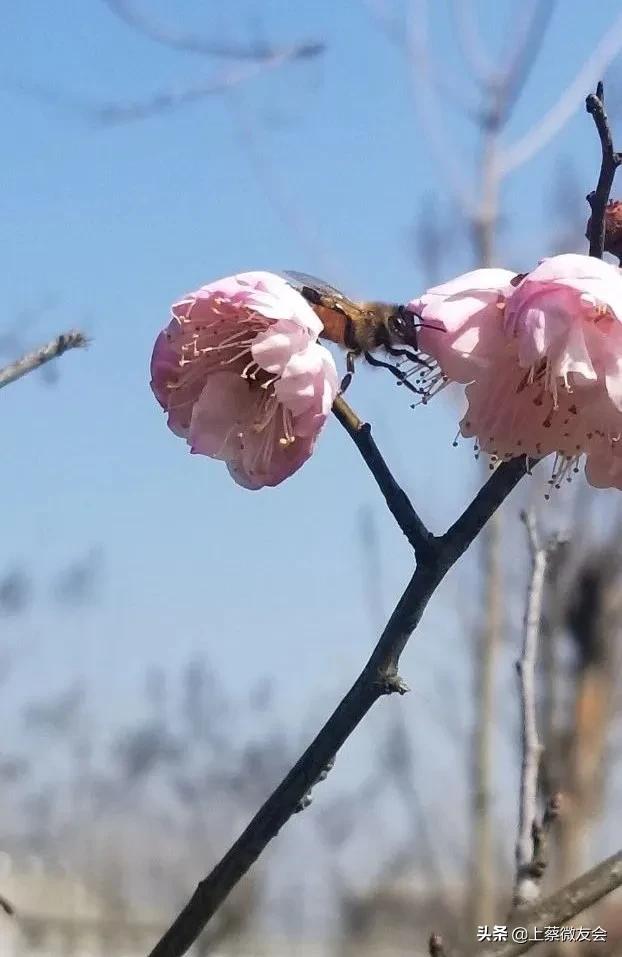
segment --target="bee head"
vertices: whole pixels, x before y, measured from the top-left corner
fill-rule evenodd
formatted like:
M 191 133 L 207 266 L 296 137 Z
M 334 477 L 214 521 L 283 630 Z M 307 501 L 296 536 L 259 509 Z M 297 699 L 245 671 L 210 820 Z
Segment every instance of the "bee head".
M 416 349 L 417 347 L 417 330 L 421 324 L 421 317 L 404 305 L 397 305 L 394 309 L 389 319 L 390 330 L 395 337 L 404 343 L 409 345 Z

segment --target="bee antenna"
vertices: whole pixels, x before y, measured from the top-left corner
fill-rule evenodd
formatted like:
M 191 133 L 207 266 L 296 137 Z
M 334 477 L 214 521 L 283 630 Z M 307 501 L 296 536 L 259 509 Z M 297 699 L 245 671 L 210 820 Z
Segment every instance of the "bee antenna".
M 410 319 L 414 317 L 423 322 L 422 316 L 413 309 L 411 309 L 408 305 L 404 304 L 400 304 L 397 309 L 398 313 L 402 319 Z
M 438 331 L 443 331 L 435 324 L 426 322 L 422 315 L 414 310 L 405 305 L 399 305 L 397 311 L 399 317 L 402 321 L 415 319 L 419 321 L 413 326 L 418 329 L 434 329 Z
M 438 331 L 445 332 L 448 330 L 442 329 L 438 326 L 432 323 L 427 323 L 422 318 L 420 322 L 417 326 L 418 329 L 433 329 L 438 332 Z

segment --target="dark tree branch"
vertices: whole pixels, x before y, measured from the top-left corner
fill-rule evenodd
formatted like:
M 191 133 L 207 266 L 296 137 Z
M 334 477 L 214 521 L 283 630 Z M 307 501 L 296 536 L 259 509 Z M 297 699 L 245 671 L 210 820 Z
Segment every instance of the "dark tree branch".
M 87 340 L 83 333 L 74 330 L 60 335 L 46 345 L 30 353 L 0 369 L 0 388 L 4 387 L 61 355 L 70 349 L 83 347 L 87 345 Z
M 522 909 L 517 919 L 517 926 L 531 930 L 535 928 L 540 931 L 546 927 L 559 927 L 622 885 L 622 849 L 596 866 L 559 891 L 528 909 Z M 508 941 L 498 945 L 483 948 L 475 957 L 517 957 L 532 948 L 539 940 L 529 940 L 517 942 Z
M 586 198 L 591 208 L 591 214 L 588 232 L 589 246 L 589 255 L 602 259 L 605 241 L 605 214 L 616 170 L 622 162 L 622 154 L 614 151 L 612 136 L 604 106 L 604 92 L 603 83 L 599 81 L 595 94 L 589 94 L 586 99 L 586 110 L 593 118 L 601 143 L 602 157 L 600 171 L 596 190 L 589 193 Z
M 333 413 L 351 437 L 375 479 L 395 520 L 414 550 L 418 561 L 422 559 L 427 551 L 433 546 L 434 538 L 419 517 L 406 494 L 393 477 L 372 437 L 370 424 L 362 422 L 340 395 L 333 404 Z
M 331 765 L 335 755 L 380 696 L 396 692 L 402 694 L 408 690 L 398 673 L 400 656 L 435 590 L 449 569 L 467 549 L 482 528 L 527 470 L 526 459 L 513 460 L 498 467 L 463 515 L 444 536 L 436 538 L 430 534 L 416 514 L 404 492 L 397 484 L 371 437 L 371 431 L 340 397 L 335 404 L 335 414 L 357 446 L 378 484 L 394 517 L 413 545 L 418 559 L 415 571 L 361 674 L 303 755 L 260 809 L 242 834 L 209 875 L 201 881 L 190 900 L 148 957 L 181 957 L 189 948 L 229 893 L 291 816 L 305 804 L 311 788 L 323 778 L 325 769 Z
M 457 560 L 482 529 L 523 476 L 530 473 L 536 461 L 522 456 L 503 463 L 497 467 L 489 479 L 457 521 L 450 528 L 442 538 L 442 554 L 449 567 Z M 468 544 L 464 545 L 465 540 Z

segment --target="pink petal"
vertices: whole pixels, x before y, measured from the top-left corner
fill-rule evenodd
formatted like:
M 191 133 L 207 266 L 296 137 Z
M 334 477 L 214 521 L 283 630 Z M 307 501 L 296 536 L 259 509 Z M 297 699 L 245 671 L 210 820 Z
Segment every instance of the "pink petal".
M 316 340 L 323 329 L 323 324 L 305 298 L 290 285 L 283 277 L 269 273 L 262 274 L 243 274 L 235 278 L 239 280 L 246 275 L 261 275 L 260 287 L 248 293 L 248 300 L 249 306 L 268 318 L 274 320 L 285 319 L 295 323 L 308 332 Z
M 617 269 L 602 260 L 586 255 L 569 253 L 546 258 L 541 261 L 536 268 L 529 273 L 529 282 L 560 282 L 591 279 L 599 279 L 609 282 L 612 278 L 612 273 L 616 273 Z
M 608 395 L 614 406 L 618 411 L 622 412 L 622 356 L 618 356 L 610 365 L 605 376 L 605 384 Z
M 312 407 L 315 413 L 327 415 L 337 392 L 337 373 L 333 357 L 325 347 L 312 343 L 304 352 L 292 356 L 279 381 L 275 383 L 275 393 L 278 399 L 292 414 L 296 420 Z M 327 395 L 331 396 L 326 411 L 324 407 Z M 295 429 L 298 435 L 298 422 Z
M 506 292 L 511 289 L 511 280 L 515 278 L 516 273 L 502 268 L 484 268 L 469 272 L 427 290 L 426 295 L 439 295 L 444 298 L 469 292 L 473 293 L 489 291 L 499 291 Z
M 194 405 L 188 438 L 193 452 L 223 460 L 236 459 L 241 456 L 244 444 L 242 435 L 252 424 L 257 406 L 258 393 L 251 388 L 248 381 L 233 373 L 225 371 L 218 371 L 209 375 L 198 400 Z
M 307 329 L 287 319 L 282 319 L 277 321 L 267 329 L 256 336 L 251 347 L 251 351 L 253 358 L 261 368 L 271 374 L 282 374 L 288 363 L 295 354 L 303 351 L 309 344 L 309 333 Z
M 588 483 L 592 486 L 600 489 L 613 488 L 622 490 L 622 450 L 618 441 L 614 446 L 604 444 L 598 449 L 587 455 L 585 473 Z
M 151 378 L 151 387 L 157 400 L 163 408 L 167 408 L 169 393 L 169 384 L 177 379 L 179 372 L 179 359 L 176 351 L 172 348 L 164 331 L 158 335 L 155 343 L 150 364 Z

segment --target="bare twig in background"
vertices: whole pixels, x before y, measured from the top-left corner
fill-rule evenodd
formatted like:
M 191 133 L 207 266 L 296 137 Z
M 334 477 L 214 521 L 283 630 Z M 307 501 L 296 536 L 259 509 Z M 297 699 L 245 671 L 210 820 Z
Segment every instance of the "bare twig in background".
M 601 142 L 602 156 L 600 171 L 596 189 L 586 197 L 592 211 L 587 233 L 589 241 L 589 255 L 602 259 L 605 245 L 605 213 L 616 171 L 622 160 L 622 154 L 615 151 L 604 105 L 604 96 L 603 83 L 599 81 L 595 94 L 589 94 L 586 100 L 586 110 L 593 118 Z
M 140 12 L 133 3 L 122 0 L 102 0 L 115 15 L 129 26 L 134 28 L 159 43 L 177 49 L 206 56 L 244 60 L 265 61 L 283 53 L 289 59 L 299 59 L 316 55 L 324 49 L 324 45 L 317 42 L 300 43 L 283 48 L 267 46 L 264 42 L 246 45 L 228 42 L 223 44 L 193 32 L 178 31 L 172 27 L 162 25 L 151 17 Z
M 521 751 L 522 755 L 520 781 L 518 831 L 515 852 L 516 871 L 513 901 L 514 907 L 519 907 L 531 902 L 539 896 L 541 872 L 534 864 L 534 829 L 537 825 L 537 805 L 538 779 L 542 747 L 538 736 L 536 710 L 536 666 L 548 546 L 541 543 L 534 515 L 523 513 L 521 517 L 527 529 L 531 561 L 531 573 L 528 588 L 523 629 L 523 641 L 520 659 L 516 663 L 519 684 L 521 721 Z
M 521 93 L 546 36 L 552 15 L 556 5 L 555 0 L 533 0 L 530 6 L 520 5 L 519 11 L 520 21 L 518 25 L 513 21 L 510 42 L 512 48 L 505 63 L 500 94 L 503 116 L 506 123 L 515 104 Z
M 563 806 L 562 795 L 558 791 L 548 799 L 541 822 L 534 820 L 532 827 L 533 852 L 532 861 L 532 880 L 537 886 L 549 864 L 549 838 L 552 826 L 559 818 Z
M 457 71 L 451 74 L 449 65 L 446 61 L 436 67 L 428 62 L 429 78 L 435 88 L 446 97 L 448 104 L 457 108 L 472 117 L 477 117 L 477 108 L 471 91 L 466 91 L 463 74 Z M 409 42 L 402 25 L 397 18 L 391 15 L 386 0 L 362 0 L 370 13 L 387 38 L 403 53 L 409 53 Z
M 620 642 L 622 614 L 620 519 L 612 524 L 605 544 L 587 549 L 576 561 L 566 596 L 560 595 L 567 638 L 574 663 L 569 683 L 570 704 L 551 744 L 553 755 L 557 752 L 557 779 L 553 785 L 564 794 L 564 812 L 561 818 L 558 864 L 561 882 L 566 882 L 584 868 L 591 822 L 602 804 L 615 771 L 610 746 L 616 723 L 615 691 L 620 668 Z
M 500 515 L 496 512 L 483 535 L 484 588 L 482 621 L 478 625 L 475 636 L 473 660 L 473 697 L 475 712 L 475 721 L 471 745 L 471 855 L 472 880 L 470 884 L 470 919 L 474 926 L 490 920 L 494 911 L 496 887 L 492 827 L 493 756 L 492 751 L 495 722 L 496 667 L 503 626 L 502 596 L 503 592 L 502 533 Z
M 556 160 L 551 175 L 549 198 L 550 239 L 548 244 L 551 256 L 562 250 L 572 252 L 583 253 L 586 229 L 585 222 L 585 202 L 583 178 L 579 172 L 579 168 L 574 156 L 565 153 Z
M 21 358 L 0 369 L 0 388 L 4 387 L 61 355 L 71 349 L 84 347 L 89 343 L 84 334 L 78 331 L 73 330 L 58 336 L 46 345 L 25 355 Z
M 280 51 L 260 61 L 225 70 L 194 86 L 179 90 L 165 90 L 145 100 L 122 103 L 110 103 L 95 107 L 83 104 L 81 109 L 103 126 L 145 119 L 192 103 L 212 95 L 222 94 L 271 70 L 279 67 L 292 60 L 291 54 L 287 51 Z
M 180 90 L 163 91 L 147 100 L 127 103 L 107 104 L 94 111 L 99 122 L 107 125 L 142 119 L 192 103 L 205 97 L 224 92 L 284 63 L 312 59 L 325 52 L 325 44 L 315 41 L 280 47 L 259 43 L 244 45 L 229 42 L 222 44 L 201 36 L 194 32 L 185 32 L 163 25 L 139 11 L 133 3 L 126 0 L 103 0 L 111 11 L 127 24 L 156 41 L 170 47 L 206 56 L 247 61 L 247 65 L 224 71 L 199 84 Z
M 149 957 L 181 957 L 189 948 L 232 889 L 296 810 L 342 746 L 376 701 L 385 694 L 404 693 L 407 689 L 398 673 L 399 658 L 440 581 L 466 550 L 495 511 L 527 471 L 527 463 L 523 456 L 501 464 L 462 515 L 443 536 L 435 537 L 425 528 L 402 489 L 398 486 L 371 439 L 370 430 L 342 400 L 338 400 L 335 411 L 339 420 L 354 441 L 377 481 L 392 513 L 403 531 L 412 538 L 413 548 L 418 549 L 416 569 L 367 663 L 347 694 L 302 756 L 260 809 L 242 834 L 210 874 L 198 886 L 189 902 L 151 953 Z
M 427 819 L 416 779 L 414 749 L 410 740 L 403 712 L 398 709 L 391 723 L 381 750 L 383 766 L 383 779 L 391 779 L 404 805 L 412 825 L 412 844 L 415 849 L 420 866 L 436 890 L 439 902 L 448 910 L 450 906 L 451 895 L 447 890 L 447 883 L 441 858 L 438 835 L 434 823 Z M 408 858 L 410 853 L 406 851 Z
M 11 916 L 15 916 L 15 909 L 13 906 L 4 896 L 0 895 L 0 908 L 6 915 Z
M 162 27 L 136 11 L 133 5 L 122 0 L 104 0 L 114 13 L 127 23 L 163 43 L 181 49 L 203 54 L 245 61 L 215 74 L 193 85 L 165 90 L 143 100 L 107 103 L 96 105 L 73 96 L 67 96 L 30 82 L 21 82 L 12 86 L 18 91 L 53 105 L 73 109 L 101 125 L 111 125 L 139 120 L 164 113 L 214 95 L 222 93 L 287 63 L 304 61 L 316 58 L 324 52 L 326 46 L 320 42 L 299 43 L 280 48 L 263 44 L 252 47 L 214 44 L 193 34 L 179 34 Z
M 408 49 L 413 81 L 412 86 L 426 141 L 445 176 L 449 189 L 473 232 L 478 253 L 477 266 L 491 266 L 493 246 L 490 238 L 497 227 L 499 190 L 502 182 L 508 175 L 535 157 L 564 126 L 579 108 L 587 90 L 592 87 L 622 50 L 622 16 L 616 19 L 581 69 L 549 112 L 514 144 L 502 148 L 498 140 L 520 95 L 543 41 L 555 4 L 550 0 L 534 0 L 523 14 L 519 28 L 512 20 L 511 47 L 504 56 L 502 65 L 492 66 L 482 52 L 482 45 L 469 10 L 469 0 L 455 0 L 458 31 L 468 67 L 480 90 L 481 102 L 478 108 L 465 111 L 479 124 L 482 131 L 481 189 L 475 191 L 464 178 L 461 165 L 441 118 L 444 114 L 437 94 L 441 88 L 431 62 L 427 22 L 428 0 L 412 0 L 408 28 Z
M 38 301 L 11 313 L 10 321 L 3 324 L 0 334 L 0 355 L 11 358 L 29 351 L 26 333 L 47 313 L 58 305 L 59 301 L 56 296 L 48 294 L 40 297 Z M 59 374 L 56 366 L 47 365 L 42 371 L 42 376 L 47 384 L 54 385 L 58 379 Z
M 287 188 L 280 171 L 260 143 L 261 131 L 258 126 L 256 111 L 245 108 L 240 91 L 231 89 L 226 90 L 225 103 L 232 118 L 234 134 L 238 141 L 241 154 L 249 164 L 261 191 L 268 199 L 275 212 L 310 261 L 318 263 L 326 277 L 339 274 L 343 282 L 344 272 L 340 264 L 340 257 L 328 248 L 322 235 L 322 230 L 298 195 L 292 190 Z
M 469 71 L 478 84 L 487 89 L 497 77 L 497 69 L 484 48 L 481 36 L 476 26 L 473 5 L 473 0 L 453 0 L 453 10 L 457 28 L 458 37 L 461 47 L 463 56 Z
M 509 940 L 497 946 L 485 947 L 478 952 L 478 957 L 515 957 L 529 950 L 542 940 L 541 932 L 544 927 L 559 927 L 622 885 L 622 849 L 582 875 L 567 886 L 534 906 L 520 912 L 519 925 L 529 931 L 535 929 L 540 931 L 540 938 L 533 934 L 527 940 L 516 942 Z
M 28 607 L 32 599 L 33 585 L 30 574 L 23 568 L 19 566 L 13 566 L 0 576 L 0 616 L 14 616 L 22 614 Z
M 430 957 L 446 957 L 444 942 L 442 936 L 434 932 L 429 938 L 428 949 Z
M 463 165 L 447 137 L 447 128 L 442 118 L 443 112 L 438 99 L 428 51 L 430 47 L 428 32 L 426 0 L 413 0 L 411 13 L 407 27 L 408 33 L 407 50 L 412 80 L 411 85 L 415 103 L 423 129 L 427 145 L 432 150 L 434 162 L 438 163 L 445 183 L 463 215 L 468 220 L 473 214 L 472 192 L 464 176 Z
M 459 41 L 467 67 L 486 99 L 493 98 L 497 100 L 499 112 L 506 122 L 537 57 L 555 7 L 555 0 L 531 0 L 530 4 L 521 5 L 516 17 L 512 16 L 512 29 L 508 36 L 510 49 L 495 63 L 488 57 L 476 25 L 472 0 L 454 0 L 453 7 Z
M 622 16 L 619 16 L 609 27 L 601 40 L 583 66 L 566 88 L 555 105 L 525 134 L 516 142 L 503 150 L 500 159 L 500 173 L 504 176 L 523 165 L 537 155 L 567 123 L 580 106 L 586 91 L 594 85 L 622 50 Z

